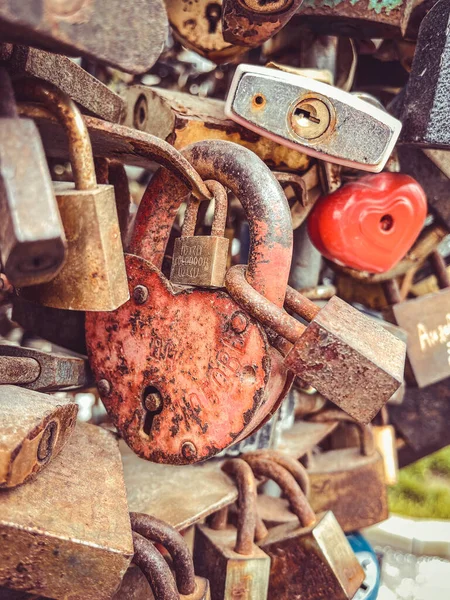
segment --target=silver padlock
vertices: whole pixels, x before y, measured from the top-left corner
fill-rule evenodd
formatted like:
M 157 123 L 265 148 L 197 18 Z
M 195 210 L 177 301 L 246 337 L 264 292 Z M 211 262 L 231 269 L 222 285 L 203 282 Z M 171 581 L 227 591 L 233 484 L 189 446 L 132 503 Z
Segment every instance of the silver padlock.
M 380 172 L 390 156 L 401 130 L 401 123 L 381 109 L 354 95 L 319 81 L 281 70 L 249 65 L 238 65 L 227 97 L 225 112 L 227 116 L 243 126 L 278 143 L 326 161 L 371 172 Z

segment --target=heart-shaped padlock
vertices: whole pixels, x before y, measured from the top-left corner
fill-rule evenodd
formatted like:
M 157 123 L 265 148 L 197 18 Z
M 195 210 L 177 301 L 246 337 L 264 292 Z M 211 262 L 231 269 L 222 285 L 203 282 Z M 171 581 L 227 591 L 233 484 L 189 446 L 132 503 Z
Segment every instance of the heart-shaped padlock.
M 356 269 L 373 273 L 381 273 L 390 269 L 401 260 L 416 240 L 423 226 L 427 213 L 427 201 L 423 188 L 411 177 L 405 174 L 384 172 L 379 174 L 365 176 L 357 181 L 345 185 L 333 193 L 323 197 L 317 202 L 309 216 L 308 229 L 312 242 L 325 257 L 338 264 Z
M 104 404 L 119 432 L 137 454 L 152 461 L 176 464 L 187 464 L 207 459 L 251 433 L 274 411 L 288 390 L 292 377 L 283 365 L 283 355 L 270 345 L 262 327 L 235 303 L 224 289 L 200 289 L 172 284 L 160 271 L 165 249 L 176 212 L 188 193 L 187 186 L 163 168 L 153 178 L 146 191 L 140 206 L 126 264 L 131 299 L 114 312 L 89 313 L 86 318 L 86 336 L 90 363 Z M 269 169 L 251 151 L 230 142 L 210 141 L 195 144 L 182 152 L 205 180 L 213 177 L 232 190 L 241 200 L 251 226 L 252 236 L 248 272 L 254 286 L 281 307 L 284 299 L 292 254 L 292 232 L 289 209 L 284 193 Z

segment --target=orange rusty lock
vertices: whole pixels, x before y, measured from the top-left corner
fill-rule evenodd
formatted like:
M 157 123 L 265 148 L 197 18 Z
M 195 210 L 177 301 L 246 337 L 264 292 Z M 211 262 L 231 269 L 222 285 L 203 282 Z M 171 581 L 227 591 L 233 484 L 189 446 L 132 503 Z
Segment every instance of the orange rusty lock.
M 189 464 L 207 459 L 248 435 L 273 413 L 289 389 L 292 378 L 284 367 L 282 354 L 270 345 L 264 329 L 233 301 L 225 289 L 198 289 L 173 285 L 160 271 L 168 239 L 178 208 L 188 195 L 188 189 L 182 181 L 162 168 L 150 182 L 140 206 L 126 264 L 131 299 L 114 312 L 89 313 L 86 318 L 86 333 L 89 358 L 101 397 L 119 432 L 137 454 L 151 461 L 175 464 Z M 283 305 L 292 254 L 292 230 L 289 209 L 284 192 L 266 165 L 252 151 L 230 142 L 213 140 L 196 143 L 182 152 L 203 179 L 214 179 L 232 191 L 241 200 L 250 225 L 251 245 L 247 274 L 255 288 L 278 307 Z

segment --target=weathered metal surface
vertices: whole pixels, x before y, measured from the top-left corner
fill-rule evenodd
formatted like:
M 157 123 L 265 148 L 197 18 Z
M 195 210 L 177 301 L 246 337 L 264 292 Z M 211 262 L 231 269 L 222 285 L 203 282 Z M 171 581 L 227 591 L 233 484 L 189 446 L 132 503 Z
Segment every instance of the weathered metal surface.
M 222 7 L 222 26 L 223 36 L 226 41 L 243 47 L 258 47 L 268 40 L 284 27 L 297 11 L 303 0 L 273 0 L 269 2 L 262 0 L 244 0 L 240 2 L 236 0 L 224 0 Z
M 212 288 L 223 288 L 227 268 L 229 241 L 225 236 L 225 230 L 228 206 L 227 192 L 223 186 L 216 181 L 210 180 L 205 183 L 214 197 L 215 205 L 215 212 L 210 236 L 195 236 L 195 231 L 200 201 L 190 198 L 186 210 L 180 238 L 175 239 L 171 268 L 170 280 L 173 284 Z
M 370 0 L 305 0 L 297 13 L 298 17 L 295 23 L 304 24 L 313 30 L 318 32 L 355 38 L 381 38 L 385 39 L 394 38 L 403 38 L 416 0 L 384 0 L 375 3 Z
M 38 361 L 33 358 L 1 356 L 0 361 L 0 385 L 10 384 L 19 385 L 32 383 L 39 377 L 40 371 L 40 365 Z
M 291 150 L 260 135 L 253 133 L 224 116 L 224 101 L 208 98 L 201 98 L 188 94 L 170 90 L 137 85 L 128 87 L 123 93 L 128 107 L 124 125 L 142 130 L 169 142 L 179 150 L 193 143 L 209 139 L 217 139 L 231 141 L 250 149 L 273 169 L 285 169 L 293 171 L 303 171 L 308 167 L 310 159 L 304 154 Z M 136 119 L 135 114 L 141 114 L 142 119 Z M 145 107 L 142 114 L 139 109 Z
M 293 476 L 306 498 L 308 499 L 310 495 L 310 485 L 308 473 L 303 465 L 296 459 L 279 451 L 267 449 L 268 450 L 262 450 L 246 453 L 244 456 L 245 459 L 249 458 L 250 463 L 253 457 L 257 458 L 261 457 L 271 461 L 281 466 Z
M 333 431 L 337 426 L 337 422 L 318 423 L 308 422 L 299 420 L 295 422 L 291 429 L 283 431 L 280 442 L 277 448 L 284 453 L 295 458 L 299 459 L 315 446 L 317 445 Z
M 264 459 L 253 459 L 251 465 L 255 475 L 274 479 L 280 486 L 290 503 L 291 508 L 297 517 L 296 522 L 282 524 L 269 530 L 268 535 L 257 544 L 271 557 L 270 580 L 268 598 L 289 598 L 298 596 L 308 600 L 319 597 L 346 600 L 353 597 L 364 579 L 365 575 L 334 515 L 330 511 L 316 516 L 292 476 L 279 465 Z
M 125 268 L 113 186 L 97 186 L 91 143 L 88 132 L 79 110 L 71 98 L 51 84 L 32 79 L 19 81 L 16 87 L 20 96 L 41 102 L 54 113 L 67 132 L 69 140 L 69 154 L 75 183 L 56 182 L 54 186 L 59 210 L 68 242 L 68 251 L 65 264 L 56 277 L 47 283 L 25 289 L 22 293 L 27 298 L 53 308 L 76 310 L 113 310 L 129 299 Z
M 121 447 L 125 483 L 127 490 L 128 503 L 131 511 L 149 514 L 166 522 L 180 530 L 184 530 L 195 523 L 201 521 L 212 513 L 235 501 L 237 497 L 237 490 L 232 480 L 221 471 L 221 463 L 216 461 L 209 461 L 201 465 L 189 466 L 172 466 L 156 464 L 140 459 L 122 442 Z M 180 489 L 184 490 L 181 495 Z
M 137 0 L 132 3 L 124 3 L 120 0 L 110 0 L 107 4 L 94 0 L 76 0 L 68 3 L 60 0 L 21 0 L 20 4 L 12 4 L 6 0 L 0 2 L 0 32 L 3 40 L 23 43 L 74 56 L 84 56 L 110 65 L 129 73 L 144 73 L 152 67 L 161 53 L 168 31 L 167 15 L 162 0 Z
M 51 184 L 51 180 L 39 134 L 34 123 L 30 119 L 22 120 L 18 117 L 12 86 L 9 77 L 4 68 L 0 67 L 1 104 L 0 109 L 0 133 L 1 137 L 0 154 L 0 258 L 5 273 L 13 285 L 29 285 L 33 283 L 41 283 L 52 279 L 62 267 L 65 257 L 65 236 Z
M 140 455 L 155 461 L 184 464 L 206 459 L 250 433 L 274 410 L 285 393 L 286 373 L 281 366 L 281 355 L 269 345 L 262 330 L 249 318 L 244 328 L 233 324 L 237 313 L 242 313 L 226 292 L 194 289 L 176 290 L 159 272 L 175 213 L 187 192 L 186 187 L 166 171 L 162 171 L 153 178 L 141 203 L 130 248 L 133 254 L 126 257 L 131 300 L 114 313 L 93 313 L 87 316 L 86 327 L 90 361 L 97 381 L 105 379 L 111 384 L 111 392 L 102 398 L 116 425 L 132 448 Z M 214 177 L 232 190 L 242 202 L 252 226 L 252 244 L 248 268 L 255 285 L 275 302 L 282 303 L 290 264 L 292 232 L 287 202 L 282 190 L 265 165 L 248 150 L 227 142 L 214 141 L 197 144 L 185 150 L 185 154 L 203 178 Z M 143 393 L 151 388 L 162 396 L 162 408 L 154 413 L 146 412 L 142 402 Z M 144 287 L 148 290 L 148 298 L 135 297 L 134 291 Z M 204 398 L 214 399 L 210 404 Z
M 270 560 L 254 543 L 256 523 L 256 484 L 252 470 L 247 463 L 240 459 L 232 459 L 223 464 L 223 470 L 235 478 L 239 491 L 238 518 L 237 529 L 227 524 L 226 518 L 214 519 L 210 524 L 197 526 L 195 534 L 194 557 L 196 571 L 210 581 L 212 600 L 231 600 L 239 596 L 248 600 L 256 600 L 266 597 L 269 582 Z
M 87 361 L 83 358 L 54 353 L 50 353 L 30 348 L 4 344 L 0 344 L 0 384 L 11 383 L 33 390 L 47 392 L 56 391 L 67 388 L 88 387 L 92 382 L 92 378 Z M 18 367 L 23 367 L 23 360 L 32 361 L 38 366 L 24 378 L 11 361 L 15 360 Z M 13 381 L 15 370 L 19 380 Z M 4 373 L 7 377 L 12 381 L 5 381 Z M 8 365 L 5 374 L 4 372 L 4 364 Z
M 27 46 L 2 44 L 0 48 L 0 60 L 9 73 L 17 77 L 25 75 L 43 80 L 54 85 L 67 94 L 77 103 L 83 112 L 108 121 L 121 122 L 126 109 L 125 101 L 118 95 L 69 58 L 65 56 L 48 52 Z M 6 52 L 8 58 L 3 61 Z
M 196 2 L 179 4 L 178 0 L 167 0 L 166 5 L 170 26 L 175 37 L 186 47 L 218 64 L 232 62 L 242 54 L 246 49 L 229 43 L 223 38 L 221 17 L 222 13 L 222 0 L 200 0 Z
M 403 375 L 406 347 L 404 343 L 335 296 L 329 300 L 326 306 L 320 311 L 316 305 L 288 287 L 286 293 L 286 306 L 311 323 L 307 327 L 276 306 L 267 302 L 246 280 L 245 269 L 241 266 L 236 266 L 227 271 L 226 284 L 231 296 L 250 314 L 295 345 L 285 358 L 286 366 L 357 420 L 364 423 L 370 422 L 377 413 L 403 382 Z
M 94 155 L 117 160 L 130 165 L 147 168 L 155 162 L 160 164 L 177 175 L 193 192 L 199 199 L 210 199 L 210 194 L 196 171 L 180 153 L 165 141 L 147 133 L 117 124 L 107 122 L 93 117 L 85 116 L 83 119 L 87 127 Z M 61 159 L 69 157 L 69 148 L 66 131 L 48 111 L 40 107 L 25 105 L 19 105 L 19 113 L 35 119 L 43 140 L 45 151 L 47 156 Z
M 63 400 L 10 385 L 0 385 L 0 419 L 1 423 L 0 444 L 0 488 L 13 488 L 33 478 L 57 456 L 69 439 L 74 429 L 78 408 L 76 404 L 68 400 Z
M 133 562 L 139 567 L 149 583 L 155 597 L 162 600 L 178 600 L 179 596 L 173 576 L 168 565 L 160 553 L 151 542 L 144 537 L 133 531 L 133 539 L 134 553 Z
M 153 543 L 157 543 L 164 547 L 170 555 L 173 562 L 173 568 L 175 575 L 178 591 L 182 594 L 192 594 L 195 589 L 195 581 L 194 564 L 187 545 L 182 535 L 174 528 L 165 522 L 152 516 L 141 513 L 136 513 L 130 512 L 130 519 L 132 530 Z
M 27 484 L 0 494 L 0 534 L 2 538 L 0 549 L 0 584 L 11 589 L 22 590 L 54 598 L 70 597 L 76 600 L 108 600 L 117 588 L 133 556 L 131 532 L 119 451 L 114 435 L 100 427 L 79 423 L 68 443 L 59 456 L 46 467 L 35 480 Z
M 422 389 L 415 387 L 407 387 L 403 403 L 397 406 L 390 406 L 389 410 L 390 420 L 395 427 L 398 435 L 405 439 L 406 445 L 399 449 L 399 465 L 402 467 L 438 450 L 450 444 L 450 429 L 448 425 L 450 417 L 450 388 L 448 379 Z
M 447 116 L 450 110 L 449 94 L 450 90 L 450 70 L 448 66 L 450 57 L 450 36 L 449 32 L 450 14 L 450 5 L 446 0 L 442 0 L 434 5 L 425 16 L 421 24 L 410 75 L 406 88 L 400 116 L 403 126 L 400 141 L 406 144 L 410 144 L 432 148 L 450 148 L 450 132 L 449 121 Z
M 12 316 L 13 320 L 22 326 L 24 330 L 30 332 L 57 345 L 75 352 L 82 355 L 87 355 L 87 352 L 84 329 L 85 319 L 85 313 L 80 311 L 73 311 L 49 308 L 26 300 L 23 297 L 13 296 L 13 312 Z

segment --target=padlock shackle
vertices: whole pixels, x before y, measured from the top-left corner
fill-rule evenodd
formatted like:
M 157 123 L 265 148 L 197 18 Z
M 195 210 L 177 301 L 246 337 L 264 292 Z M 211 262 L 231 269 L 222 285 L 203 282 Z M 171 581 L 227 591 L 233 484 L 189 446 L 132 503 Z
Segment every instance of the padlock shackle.
M 311 490 L 309 475 L 305 467 L 297 460 L 278 451 L 269 449 L 263 449 L 252 452 L 248 452 L 244 456 L 254 457 L 258 458 L 260 457 L 274 462 L 288 471 L 294 478 L 308 500 L 310 496 Z
M 256 501 L 257 494 L 256 483 L 252 470 L 248 464 L 240 458 L 227 460 L 222 466 L 222 470 L 236 480 L 238 491 L 238 509 L 237 536 L 234 551 L 242 555 L 251 555 L 253 551 L 256 523 L 256 512 L 257 514 Z
M 215 203 L 215 209 L 211 232 L 211 237 L 223 237 L 226 223 L 228 204 L 227 192 L 221 184 L 213 180 L 209 180 L 204 182 L 206 186 L 213 196 Z M 188 201 L 181 233 L 181 238 L 194 237 L 200 203 L 200 201 L 191 195 Z
M 4 67 L 0 67 L 0 118 L 14 119 L 19 117 L 12 84 L 9 74 Z
M 371 425 L 357 422 L 349 415 L 337 409 L 327 409 L 316 414 L 310 416 L 309 421 L 318 423 L 337 422 L 346 422 L 357 427 L 359 433 L 360 447 L 360 453 L 364 456 L 372 456 L 375 452 L 375 445 L 373 433 Z
M 89 134 L 80 111 L 70 96 L 48 82 L 36 79 L 24 78 L 15 82 L 14 87 L 18 98 L 41 103 L 55 116 L 66 131 L 69 141 L 69 156 L 76 190 L 90 190 L 95 189 L 97 185 L 92 148 Z
M 173 576 L 167 563 L 160 552 L 154 546 L 151 542 L 135 532 L 132 532 L 134 551 L 133 561 L 141 570 L 148 582 L 155 598 L 159 600 L 179 600 L 179 594 Z
M 292 226 L 289 208 L 285 194 L 268 167 L 249 149 L 231 142 L 219 140 L 206 140 L 184 148 L 182 152 L 203 179 L 213 179 L 232 191 L 242 203 L 250 226 L 250 248 L 248 268 L 248 279 L 252 286 L 276 305 L 282 306 L 292 258 Z M 142 199 L 137 215 L 135 228 L 128 252 L 141 256 L 160 269 L 173 223 L 179 207 L 188 195 L 188 188 L 173 175 L 161 169 L 152 179 Z
M 181 534 L 173 527 L 161 520 L 149 515 L 141 513 L 130 512 L 130 520 L 132 530 L 150 541 L 162 545 L 168 552 L 172 559 L 178 591 L 184 595 L 192 594 L 195 590 L 195 576 L 193 559 L 185 540 Z
M 283 493 L 289 501 L 290 508 L 299 520 L 302 527 L 308 527 L 314 524 L 317 520 L 316 516 L 314 512 L 300 487 L 290 472 L 275 462 L 266 458 L 244 455 L 243 458 L 251 467 L 256 477 L 264 477 L 272 480 L 279 485 Z

